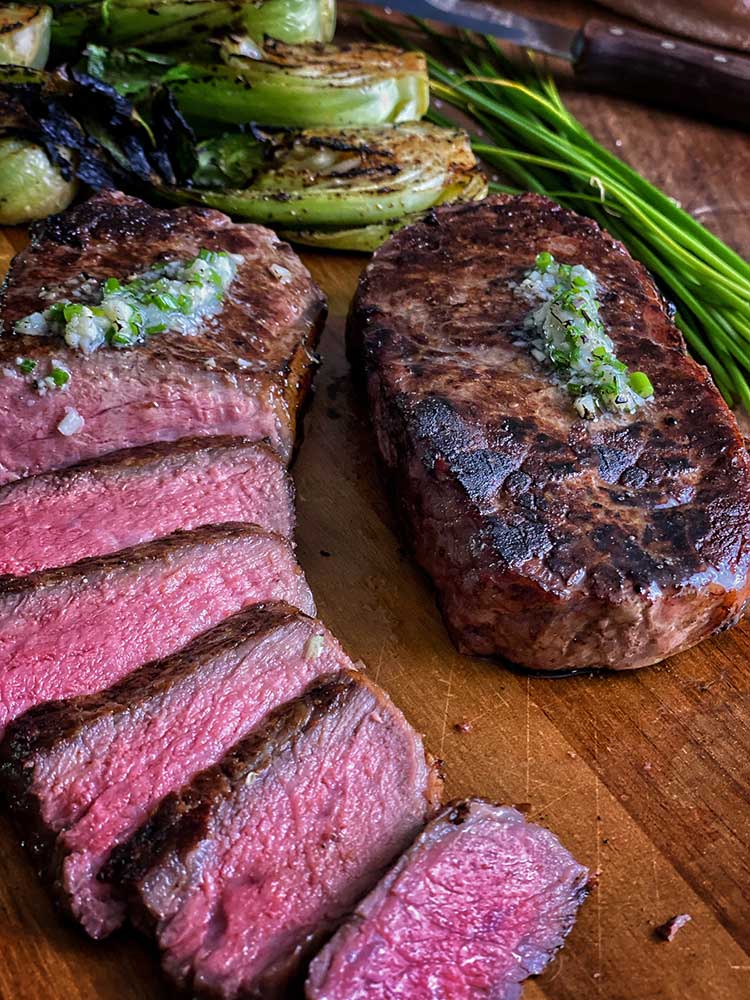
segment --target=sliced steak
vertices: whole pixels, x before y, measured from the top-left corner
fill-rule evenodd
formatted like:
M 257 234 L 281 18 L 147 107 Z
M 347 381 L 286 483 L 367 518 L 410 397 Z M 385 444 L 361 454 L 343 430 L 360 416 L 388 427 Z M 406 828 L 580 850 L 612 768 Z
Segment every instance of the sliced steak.
M 115 851 L 105 874 L 128 891 L 136 920 L 144 927 L 154 927 L 168 976 L 195 994 L 221 998 L 282 997 L 303 961 L 418 832 L 438 800 L 440 781 L 425 758 L 421 740 L 381 689 L 363 676 L 346 672 L 325 681 L 275 713 L 261 728 L 234 748 L 217 767 L 204 771 L 179 793 L 170 795 L 130 842 Z
M 518 811 L 475 799 L 449 805 L 433 820 L 312 963 L 306 993 L 310 1000 L 518 1000 L 525 977 L 541 973 L 569 932 L 586 893 L 587 873 L 549 831 L 527 822 Z
M 0 414 L 4 426 L 15 430 L 0 439 L 0 483 L 54 468 L 59 468 L 118 449 L 195 435 L 239 434 L 258 440 L 267 437 L 287 460 L 294 444 L 296 412 L 309 383 L 313 348 L 325 315 L 325 299 L 294 252 L 271 231 L 255 225 L 235 224 L 220 212 L 196 208 L 158 209 L 117 192 L 104 192 L 35 228 L 31 244 L 12 261 L 1 298 L 0 379 Z M 192 259 L 203 248 L 240 254 L 243 258 L 220 311 L 194 336 L 164 332 L 131 349 L 101 348 L 88 356 L 67 347 L 61 337 L 15 336 L 14 322 L 59 300 L 85 298 L 87 280 L 124 279 L 158 261 Z M 60 359 L 72 373 L 68 388 L 39 394 L 33 387 L 33 376 L 14 375 L 17 357 L 35 360 L 39 374 L 47 375 L 51 359 Z M 86 421 L 80 430 L 67 436 L 57 430 L 67 408 L 74 410 Z
M 0 557 L 0 574 L 22 574 L 112 552 L 167 535 L 178 530 L 231 521 L 252 523 L 291 538 L 294 520 L 293 485 L 276 453 L 265 444 L 255 444 L 244 438 L 189 438 L 115 453 L 101 459 L 19 480 L 0 488 L 0 536 L 4 540 Z
M 9 722 L 28 709 L 43 702 L 95 692 L 107 688 L 144 663 L 173 652 L 201 632 L 245 606 L 267 600 L 283 600 L 314 614 L 313 598 L 287 541 L 251 525 L 229 524 L 181 532 L 121 552 L 22 577 L 0 578 L 0 735 Z
M 548 671 L 585 667 L 633 668 L 653 663 L 739 621 L 747 602 L 750 553 L 750 470 L 739 429 L 704 368 L 693 362 L 651 279 L 623 248 L 593 223 L 535 195 L 492 197 L 481 203 L 438 209 L 422 222 L 401 231 L 377 251 L 359 285 L 348 328 L 350 357 L 365 379 L 378 449 L 393 483 L 407 533 L 420 563 L 433 578 L 448 626 L 462 652 L 499 655 L 528 667 Z M 649 374 L 656 396 L 634 414 L 580 420 L 567 394 L 516 340 L 530 306 L 514 289 L 544 250 L 561 263 L 583 264 L 597 276 L 602 319 L 622 363 Z
M 204 634 L 174 655 L 145 665 L 103 693 L 43 705 L 29 712 L 9 726 L 0 749 L 0 775 L 27 844 L 39 855 L 48 881 L 52 881 L 65 907 L 93 937 L 103 937 L 123 922 L 124 907 L 96 877 L 113 847 L 131 836 L 166 793 L 180 788 L 197 772 L 214 764 L 277 705 L 299 696 L 319 674 L 331 675 L 353 665 L 323 624 L 282 603 L 246 608 Z

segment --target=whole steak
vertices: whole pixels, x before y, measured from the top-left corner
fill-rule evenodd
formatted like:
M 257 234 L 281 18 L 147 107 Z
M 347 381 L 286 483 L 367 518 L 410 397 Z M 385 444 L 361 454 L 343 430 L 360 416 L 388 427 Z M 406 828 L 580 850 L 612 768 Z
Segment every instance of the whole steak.
M 747 603 L 750 550 L 750 470 L 740 431 L 705 369 L 692 360 L 648 273 L 595 224 L 535 195 L 492 197 L 481 203 L 442 209 L 392 237 L 375 255 L 360 284 L 348 325 L 350 358 L 364 377 L 379 451 L 394 484 L 399 506 L 418 560 L 433 578 L 449 629 L 462 651 L 486 655 L 499 654 L 526 667 L 550 671 L 585 667 L 634 668 L 653 663 L 737 622 Z M 654 388 L 654 399 L 634 413 L 580 420 L 566 392 L 514 337 L 531 307 L 515 290 L 543 251 L 561 263 L 585 265 L 597 277 L 602 320 L 622 363 L 648 373 Z
M 314 345 L 326 314 L 325 299 L 293 250 L 262 226 L 235 224 L 220 212 L 198 208 L 158 209 L 118 192 L 104 192 L 61 215 L 52 217 L 35 230 L 30 245 L 13 260 L 0 299 L 0 414 L 4 426 L 14 431 L 0 436 L 0 483 L 51 469 L 60 468 L 119 449 L 197 435 L 243 435 L 256 441 L 267 437 L 284 459 L 289 459 L 295 439 L 295 415 L 309 385 Z M 15 322 L 58 301 L 85 299 L 87 283 L 126 278 L 160 261 L 192 259 L 203 249 L 228 252 L 243 257 L 221 307 L 193 336 L 167 330 L 130 349 L 103 348 L 86 355 L 68 347 L 61 337 L 13 335 Z M 35 371 L 45 375 L 52 360 L 60 361 L 72 373 L 67 389 L 39 394 L 17 369 L 18 358 L 37 363 Z M 85 421 L 77 432 L 65 435 L 58 427 L 70 408 Z

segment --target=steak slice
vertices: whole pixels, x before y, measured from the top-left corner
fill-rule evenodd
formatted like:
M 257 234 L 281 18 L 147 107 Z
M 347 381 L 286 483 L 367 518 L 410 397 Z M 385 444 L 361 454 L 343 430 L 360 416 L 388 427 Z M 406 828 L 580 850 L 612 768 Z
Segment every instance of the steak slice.
M 186 439 L 118 452 L 86 463 L 16 481 L 0 488 L 0 536 L 4 540 L 0 557 L 0 573 L 23 574 L 113 552 L 139 543 L 208 524 L 239 521 L 252 523 L 291 538 L 294 520 L 293 486 L 283 464 L 269 446 L 240 437 Z
M 12 261 L 0 302 L 3 332 L 0 343 L 0 414 L 4 425 L 15 430 L 0 437 L 0 483 L 47 470 L 66 466 L 119 449 L 195 435 L 243 435 L 256 440 L 268 438 L 284 459 L 289 459 L 295 438 L 295 415 L 309 385 L 313 349 L 325 315 L 325 299 L 295 253 L 269 230 L 255 225 L 235 224 L 220 212 L 198 208 L 156 209 L 135 198 L 109 190 L 35 228 L 31 244 Z M 88 279 L 124 278 L 164 259 L 193 259 L 202 248 L 239 254 L 243 257 L 220 312 L 209 319 L 201 333 L 189 336 L 174 332 L 155 335 L 132 349 L 100 348 L 88 356 L 67 347 L 61 337 L 13 336 L 14 322 L 59 300 L 84 298 Z M 72 373 L 67 389 L 40 394 L 33 388 L 34 376 L 21 377 L 15 362 L 19 356 L 37 361 L 36 373 L 47 375 L 51 359 L 60 359 Z M 67 408 L 75 410 L 86 422 L 78 432 L 67 436 L 57 430 Z
M 501 656 L 527 667 L 547 671 L 585 667 L 633 668 L 653 663 L 739 621 L 747 602 L 750 553 L 750 469 L 738 428 L 705 369 L 692 360 L 651 279 L 623 248 L 593 223 L 537 195 L 491 197 L 480 203 L 438 209 L 424 221 L 399 232 L 377 251 L 359 285 L 348 328 L 350 357 L 365 379 L 378 450 L 394 485 L 405 528 L 419 562 L 433 578 L 448 627 L 462 652 Z M 656 396 L 635 413 L 580 420 L 565 390 L 514 339 L 531 306 L 514 290 L 544 250 L 561 263 L 583 264 L 597 276 L 602 319 L 622 362 L 649 375 Z
M 422 742 L 384 692 L 362 675 L 346 672 L 321 683 L 274 713 L 261 727 L 227 754 L 220 764 L 201 773 L 179 793 L 170 795 L 130 842 L 115 850 L 104 876 L 122 885 L 130 897 L 134 919 L 143 926 L 154 928 L 168 976 L 194 994 L 222 998 L 283 997 L 304 960 L 416 834 L 437 804 L 441 782 L 425 758 Z
M 287 541 L 251 525 L 228 524 L 181 532 L 121 552 L 22 577 L 0 577 L 0 735 L 9 721 L 41 702 L 87 694 L 107 688 L 144 663 L 173 652 L 201 632 L 245 606 L 267 600 L 283 600 L 314 614 L 313 598 Z
M 447 806 L 429 825 L 313 961 L 306 989 L 307 1000 L 434 1000 L 517 1000 L 522 994 L 521 982 L 529 975 L 540 974 L 564 940 L 587 893 L 587 874 L 551 832 L 525 821 L 520 812 L 475 798 Z
M 38 706 L 10 725 L 0 749 L 0 775 L 27 843 L 41 857 L 45 872 L 66 908 L 93 937 L 103 937 L 122 923 L 125 908 L 96 877 L 113 847 L 133 834 L 156 804 L 169 792 L 180 788 L 197 772 L 214 764 L 276 706 L 298 696 L 320 674 L 330 675 L 353 665 L 323 624 L 282 603 L 246 608 L 197 638 L 175 655 L 144 665 L 115 686 L 101 693 Z

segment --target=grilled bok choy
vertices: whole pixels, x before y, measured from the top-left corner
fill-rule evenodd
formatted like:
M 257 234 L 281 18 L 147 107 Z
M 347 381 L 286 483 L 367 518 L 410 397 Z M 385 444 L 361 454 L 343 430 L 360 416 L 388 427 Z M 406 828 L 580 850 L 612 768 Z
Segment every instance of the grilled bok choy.
M 301 128 L 316 126 L 378 125 L 420 119 L 429 105 L 429 90 L 425 60 L 421 53 L 407 53 L 387 45 L 355 44 L 342 47 L 320 43 L 293 45 L 269 39 L 257 44 L 248 36 L 231 36 L 220 43 L 221 63 L 209 65 L 175 61 L 168 56 L 131 49 L 104 49 L 93 45 L 87 48 L 88 71 L 135 101 L 142 99 L 156 82 L 169 87 L 185 117 L 199 128 L 260 122 L 265 125 Z
M 486 183 L 464 132 L 423 123 L 412 123 L 352 130 L 316 129 L 292 133 L 232 134 L 209 140 L 198 146 L 199 165 L 190 188 L 176 193 L 177 200 L 197 201 L 239 217 L 280 228 L 293 240 L 342 249 L 372 250 L 393 231 L 433 207 L 448 201 L 481 199 L 486 193 Z
M 131 45 L 149 48 L 176 46 L 191 46 L 217 29 L 231 28 L 259 39 L 267 35 L 292 43 L 312 41 L 331 41 L 335 27 L 335 0 L 105 0 L 93 3 L 71 3 L 67 0 L 52 0 L 55 11 L 55 42 L 68 47 L 75 45 L 84 37 L 113 45 Z
M 17 137 L 0 138 L 0 225 L 18 225 L 25 224 L 64 210 L 72 201 L 77 191 L 77 183 L 70 172 L 67 180 L 63 175 L 59 166 L 52 162 L 44 148 L 34 143 Z
M 30 6 L 18 4 L 0 5 L 0 64 L 11 64 L 39 68 L 43 68 L 48 58 L 50 44 L 52 13 L 48 6 Z

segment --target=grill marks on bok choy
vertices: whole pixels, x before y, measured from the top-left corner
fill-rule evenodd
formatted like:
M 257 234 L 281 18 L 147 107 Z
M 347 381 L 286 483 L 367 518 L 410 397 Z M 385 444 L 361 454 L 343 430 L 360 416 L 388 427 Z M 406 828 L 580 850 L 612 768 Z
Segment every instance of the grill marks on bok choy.
M 51 31 L 51 9 L 47 6 L 32 6 L 16 4 L 0 7 L 0 64 L 10 64 L 43 68 L 49 53 Z
M 73 80 L 64 75 L 14 68 L 13 72 L 0 70 L 0 102 L 18 100 L 25 134 L 36 138 L 53 154 L 59 138 L 75 150 L 73 170 L 92 187 L 126 186 L 171 202 L 204 204 L 247 220 L 276 226 L 292 237 L 321 246 L 371 250 L 392 231 L 434 206 L 449 201 L 483 198 L 487 185 L 464 132 L 416 122 L 367 128 L 291 130 L 250 129 L 214 137 L 197 144 L 164 89 L 149 103 L 154 125 L 152 129 L 124 98 L 104 83 L 70 70 Z M 169 143 L 155 139 L 169 135 Z
M 124 45 L 159 49 L 164 47 L 192 45 L 218 29 L 241 31 L 261 40 L 265 35 L 293 43 L 331 41 L 335 27 L 335 0 L 107 0 L 78 3 L 67 0 L 51 0 L 54 11 L 53 41 L 59 46 L 70 49 L 81 44 L 84 38 L 112 45 Z
M 174 203 L 197 203 L 221 209 L 241 218 L 274 226 L 293 239 L 319 246 L 372 250 L 392 232 L 440 203 L 483 198 L 488 188 L 463 131 L 419 122 L 429 107 L 429 82 L 424 54 L 380 43 L 329 45 L 335 22 L 335 0 L 68 0 L 54 4 L 59 40 L 74 41 L 83 30 L 91 40 L 82 59 L 51 73 L 0 74 L 0 97 L 22 108 L 24 138 L 36 142 L 68 181 L 72 173 L 95 188 L 119 186 Z M 21 128 L 0 129 L 0 136 L 16 137 Z M 58 165 L 62 147 L 71 154 Z
M 344 130 L 314 129 L 291 133 L 257 135 L 233 134 L 209 140 L 198 147 L 199 161 L 192 190 L 171 193 L 176 200 L 196 200 L 239 217 L 281 228 L 289 238 L 315 245 L 358 250 L 372 250 L 391 233 L 436 205 L 449 201 L 478 199 L 486 195 L 486 184 L 464 132 L 415 122 L 402 125 Z
M 251 121 L 265 125 L 290 127 L 372 125 L 419 120 L 429 106 L 429 86 L 424 55 L 377 44 L 353 44 L 340 47 L 323 43 L 293 45 L 270 39 L 258 44 L 248 36 L 229 36 L 219 45 L 220 62 L 214 65 L 176 61 L 167 56 L 136 50 L 108 50 L 90 45 L 87 51 L 89 72 L 114 86 L 119 92 L 136 100 L 143 98 L 154 84 L 168 85 L 185 117 L 203 131 L 219 125 L 243 125 Z

